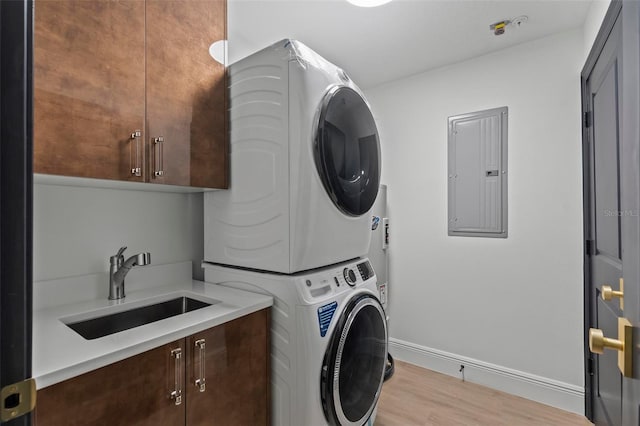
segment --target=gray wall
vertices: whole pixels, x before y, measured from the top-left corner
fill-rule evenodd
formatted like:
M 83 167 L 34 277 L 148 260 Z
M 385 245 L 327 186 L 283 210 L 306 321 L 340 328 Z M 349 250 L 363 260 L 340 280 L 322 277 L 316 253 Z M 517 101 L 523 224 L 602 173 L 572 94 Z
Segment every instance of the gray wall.
M 578 389 L 583 386 L 581 133 L 580 122 L 580 70 L 583 64 L 583 36 L 581 30 L 573 30 L 368 90 L 367 94 L 380 129 L 383 154 L 383 183 L 387 184 L 391 232 L 389 294 L 391 318 L 390 337 L 409 343 L 422 354 L 432 349 L 559 382 Z M 507 105 L 509 109 L 509 237 L 505 239 L 447 237 L 447 117 Z M 458 375 L 457 368 L 450 373 Z
M 149 250 L 153 264 L 169 263 L 190 260 L 194 262 L 194 277 L 202 280 L 203 274 L 199 265 L 203 257 L 203 198 L 201 193 L 187 194 L 35 184 L 34 189 L 34 281 L 97 273 L 109 270 L 108 258 L 116 252 L 120 246 L 128 246 L 128 255 Z

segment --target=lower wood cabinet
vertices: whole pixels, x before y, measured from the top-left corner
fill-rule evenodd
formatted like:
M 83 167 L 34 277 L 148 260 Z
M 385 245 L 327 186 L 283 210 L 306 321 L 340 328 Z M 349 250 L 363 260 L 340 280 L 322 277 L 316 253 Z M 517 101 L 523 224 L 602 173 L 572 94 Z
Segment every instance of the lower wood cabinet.
M 270 321 L 269 310 L 265 309 L 96 370 L 51 386 L 38 391 L 35 421 L 36 426 L 86 425 L 268 425 L 270 421 L 269 335 Z

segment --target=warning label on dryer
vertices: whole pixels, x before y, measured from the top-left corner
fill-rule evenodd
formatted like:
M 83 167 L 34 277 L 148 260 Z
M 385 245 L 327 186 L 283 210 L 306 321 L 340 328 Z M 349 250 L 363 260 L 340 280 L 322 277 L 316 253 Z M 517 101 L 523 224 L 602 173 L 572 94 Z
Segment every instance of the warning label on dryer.
M 335 301 L 331 303 L 318 308 L 318 318 L 321 336 L 324 337 L 326 334 L 333 317 L 338 305 Z

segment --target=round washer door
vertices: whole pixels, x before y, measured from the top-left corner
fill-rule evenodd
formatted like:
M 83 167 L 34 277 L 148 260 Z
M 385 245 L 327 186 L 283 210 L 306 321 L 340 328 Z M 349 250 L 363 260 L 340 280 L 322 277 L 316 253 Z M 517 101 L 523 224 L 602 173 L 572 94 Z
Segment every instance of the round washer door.
M 380 178 L 380 150 L 378 134 L 374 119 L 366 102 L 356 91 L 348 87 L 333 87 L 326 95 L 322 104 L 314 150 L 315 163 L 324 187 L 335 205 L 344 213 L 351 216 L 362 216 L 372 207 L 378 193 Z
M 384 311 L 378 299 L 370 295 L 361 295 L 350 301 L 338 321 L 324 358 L 321 377 L 321 394 L 323 407 L 326 419 L 332 425 L 364 425 L 371 415 L 377 403 L 384 377 L 387 354 L 387 327 Z

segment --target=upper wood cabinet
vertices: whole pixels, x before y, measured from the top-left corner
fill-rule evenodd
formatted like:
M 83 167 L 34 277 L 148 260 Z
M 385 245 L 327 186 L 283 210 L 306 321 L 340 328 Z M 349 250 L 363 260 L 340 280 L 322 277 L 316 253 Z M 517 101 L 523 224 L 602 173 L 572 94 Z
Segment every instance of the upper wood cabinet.
M 120 1 L 36 0 L 35 5 L 34 48 L 34 171 L 38 173 L 137 181 L 143 181 L 144 177 L 132 174 L 131 170 L 136 160 L 135 144 L 131 140 L 131 132 L 145 128 L 145 3 L 138 0 Z M 143 148 L 140 143 L 137 154 L 139 163 L 143 160 Z
M 224 66 L 213 59 L 209 52 L 211 43 L 226 39 L 226 0 L 35 0 L 34 68 L 34 169 L 36 173 L 144 182 L 208 188 L 227 188 L 226 74 Z
M 226 187 L 226 125 L 225 114 L 226 90 L 224 65 L 214 61 L 208 51 L 212 42 L 226 38 L 226 2 L 219 0 L 146 0 L 147 29 L 147 127 L 150 144 L 151 181 L 162 183 L 200 187 Z M 155 143 L 155 138 L 163 138 L 162 143 Z M 160 170 L 164 173 L 155 175 Z

